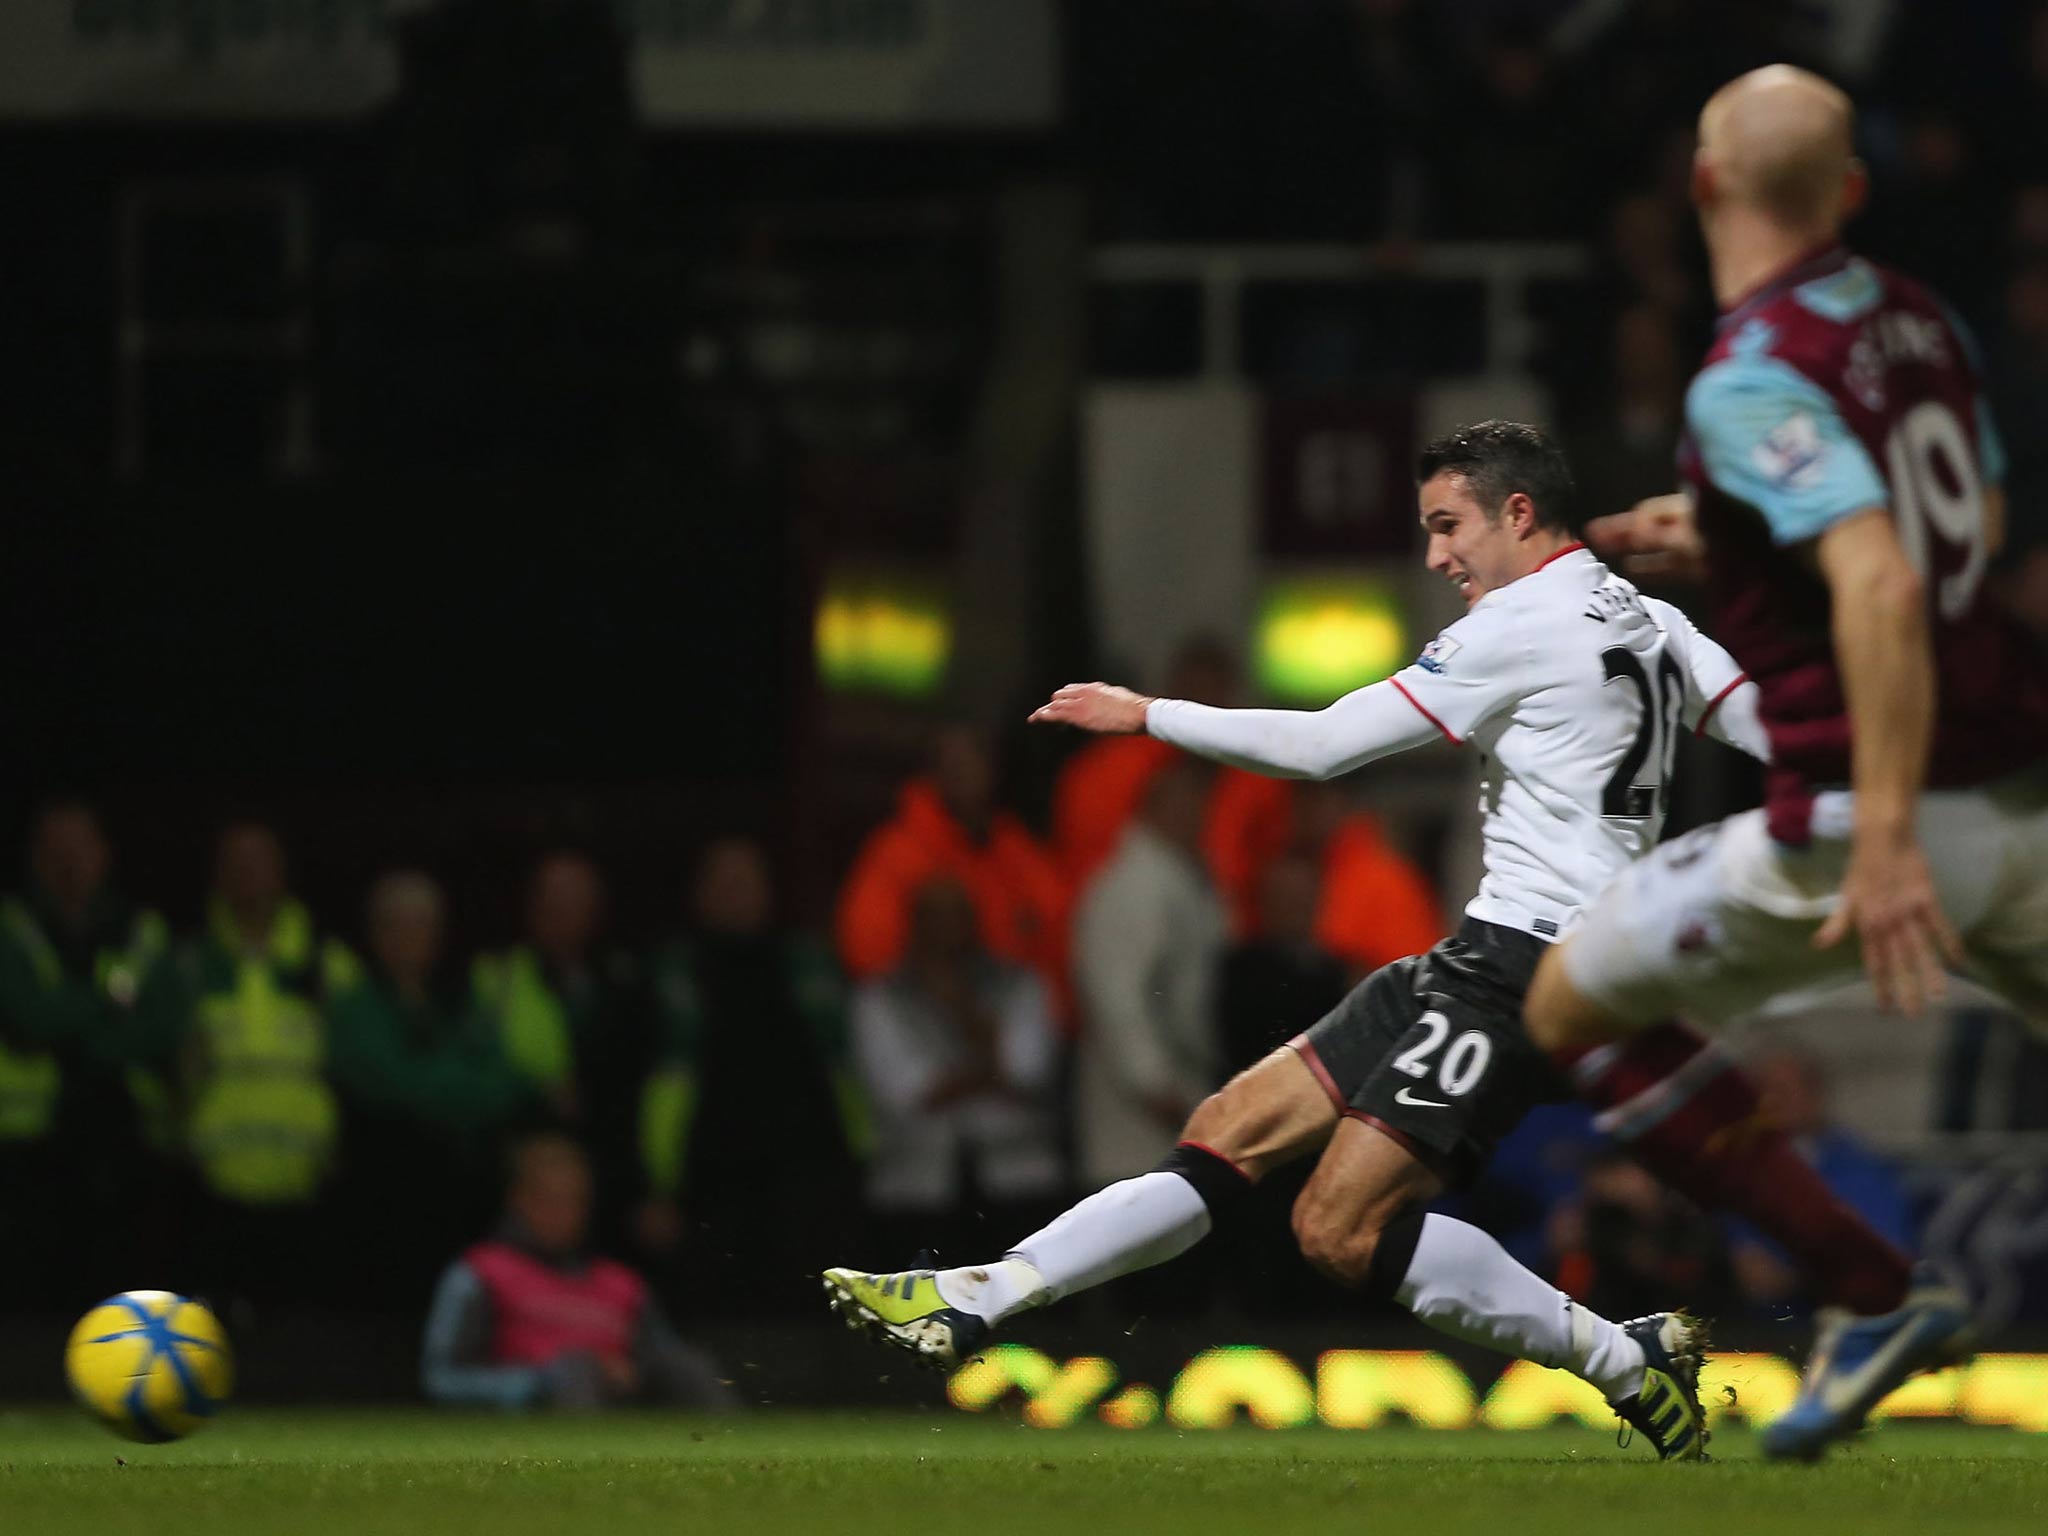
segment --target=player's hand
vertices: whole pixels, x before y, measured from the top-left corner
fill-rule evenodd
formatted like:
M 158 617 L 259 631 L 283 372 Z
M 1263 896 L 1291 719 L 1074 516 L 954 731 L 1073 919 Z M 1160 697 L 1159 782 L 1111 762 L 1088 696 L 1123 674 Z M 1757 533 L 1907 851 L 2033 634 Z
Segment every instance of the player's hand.
M 1864 964 L 1874 986 L 1880 1007 L 1913 1016 L 1945 995 L 1948 966 L 1961 964 L 1961 944 L 1941 909 L 1924 853 L 1911 835 L 1900 838 L 1857 837 L 1842 885 L 1839 904 L 1812 940 L 1817 949 L 1833 948 L 1853 930 L 1861 940 Z
M 1133 733 L 1144 730 L 1147 706 L 1152 698 L 1122 687 L 1100 682 L 1064 685 L 1028 718 L 1032 723 L 1060 723 L 1099 733 Z
M 1699 583 L 1706 577 L 1706 550 L 1698 530 L 1692 498 L 1683 492 L 1649 498 L 1623 513 L 1592 519 L 1585 527 L 1585 538 L 1595 551 L 1630 577 L 1662 582 Z

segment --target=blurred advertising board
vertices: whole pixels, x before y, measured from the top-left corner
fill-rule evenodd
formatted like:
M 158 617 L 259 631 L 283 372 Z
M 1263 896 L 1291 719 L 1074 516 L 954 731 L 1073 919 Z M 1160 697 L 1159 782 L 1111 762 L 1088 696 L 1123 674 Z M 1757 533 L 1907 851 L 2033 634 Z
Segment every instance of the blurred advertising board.
M 1424 1351 L 1352 1349 L 1325 1350 L 1306 1369 L 1287 1353 L 1257 1345 L 1220 1346 L 1193 1355 L 1160 1387 L 1124 1380 L 1116 1365 L 1103 1355 L 1059 1359 L 1023 1345 L 1000 1343 L 953 1373 L 947 1393 L 955 1407 L 977 1412 L 1019 1403 L 1027 1424 L 1054 1429 L 1091 1421 L 1132 1429 L 1163 1421 L 1179 1429 L 1222 1428 L 1241 1421 L 1276 1430 L 1312 1425 L 1366 1430 L 1398 1418 L 1426 1428 L 1519 1430 L 1572 1419 L 1599 1430 L 1613 1427 L 1614 1414 L 1594 1387 L 1568 1373 L 1516 1360 L 1488 1385 L 1443 1354 Z M 1923 1418 L 2048 1432 L 2048 1354 L 1984 1354 L 1967 1364 L 1911 1380 L 1879 1406 L 1874 1418 Z M 1762 1425 L 1788 1409 L 1798 1390 L 1798 1368 L 1775 1353 L 1715 1353 L 1700 1384 L 1710 1424 L 1734 1419 Z
M 515 26 L 517 11 L 589 3 L 609 6 L 626 41 L 640 113 L 649 125 L 812 128 L 1027 127 L 1050 123 L 1058 113 L 1057 28 L 1053 0 L 523 0 L 492 15 L 492 0 L 8 0 L 0 9 L 0 118 L 345 119 L 372 113 L 398 89 L 401 26 L 442 4 L 475 11 L 482 25 Z

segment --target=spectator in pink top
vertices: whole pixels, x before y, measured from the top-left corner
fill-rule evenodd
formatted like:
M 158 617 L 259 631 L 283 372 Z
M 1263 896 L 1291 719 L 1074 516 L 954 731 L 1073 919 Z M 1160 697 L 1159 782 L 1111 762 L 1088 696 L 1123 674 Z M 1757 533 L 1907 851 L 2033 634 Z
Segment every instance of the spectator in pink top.
M 587 1155 L 577 1143 L 560 1135 L 539 1135 L 521 1144 L 515 1153 L 503 1224 L 494 1236 L 472 1247 L 443 1273 L 427 1320 L 421 1379 L 427 1398 L 445 1406 L 590 1409 L 637 1404 L 723 1411 L 735 1403 L 709 1356 L 682 1341 L 654 1303 L 642 1278 L 630 1268 L 587 1252 L 593 1186 Z

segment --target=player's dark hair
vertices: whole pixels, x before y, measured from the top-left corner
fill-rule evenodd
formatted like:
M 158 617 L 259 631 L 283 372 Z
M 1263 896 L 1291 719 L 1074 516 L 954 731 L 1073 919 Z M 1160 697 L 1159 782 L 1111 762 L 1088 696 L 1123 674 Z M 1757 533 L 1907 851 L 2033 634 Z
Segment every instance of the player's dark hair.
M 1578 525 L 1576 490 L 1566 457 L 1556 443 L 1538 427 L 1524 423 L 1494 419 L 1459 427 L 1427 444 L 1420 452 L 1417 468 L 1418 484 L 1446 471 L 1464 477 L 1475 499 L 1494 517 L 1510 495 L 1521 493 L 1530 497 L 1540 527 L 1576 533 Z

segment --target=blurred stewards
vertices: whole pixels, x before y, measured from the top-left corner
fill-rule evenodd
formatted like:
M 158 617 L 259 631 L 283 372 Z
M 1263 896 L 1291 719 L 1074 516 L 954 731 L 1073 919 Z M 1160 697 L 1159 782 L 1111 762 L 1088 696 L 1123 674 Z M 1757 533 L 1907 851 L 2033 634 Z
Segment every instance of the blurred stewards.
M 632 1269 L 588 1252 L 592 1196 L 591 1168 L 581 1147 L 563 1136 L 545 1135 L 529 1139 L 516 1152 L 503 1222 L 495 1236 L 472 1247 L 443 1273 L 426 1323 L 421 1380 L 427 1398 L 442 1406 L 588 1409 L 637 1404 L 723 1411 L 734 1401 L 709 1358 L 682 1342 L 650 1297 L 647 1285 Z
M 60 804 L 43 811 L 31 832 L 29 888 L 0 904 L 0 1143 L 32 1142 L 91 1124 L 93 1136 L 135 1118 L 126 1069 L 141 1043 L 134 1011 L 144 981 L 168 948 L 168 929 L 160 915 L 131 907 L 110 887 L 111 851 L 96 815 L 82 804 Z
M 259 822 L 240 822 L 224 828 L 217 846 L 214 883 L 203 936 L 179 948 L 173 982 L 183 1026 L 183 1071 L 187 1108 L 185 1140 L 204 1188 L 217 1202 L 258 1210 L 311 1206 L 330 1171 L 339 1133 L 338 1107 L 326 1077 L 325 999 L 357 976 L 355 960 L 341 943 L 318 932 L 308 910 L 288 893 L 284 852 L 274 831 Z
M 1142 734 L 1096 736 L 1064 763 L 1054 790 L 1053 816 L 1055 844 L 1067 879 L 1078 891 L 1115 852 L 1125 828 L 1139 812 L 1148 787 L 1161 770 L 1183 756 L 1176 747 Z M 1261 869 L 1286 848 L 1290 835 L 1290 805 L 1295 786 L 1287 781 L 1226 767 L 1213 773 L 1204 820 L 1203 847 L 1212 877 L 1229 906 L 1234 933 L 1249 933 L 1255 925 L 1256 897 Z M 1165 694 L 1222 706 L 1236 703 L 1241 689 L 1230 651 L 1214 640 L 1198 639 L 1180 648 L 1169 669 Z
M 542 858 L 532 872 L 527 893 L 524 942 L 501 954 L 478 957 L 472 974 L 478 995 L 499 1020 L 504 1053 L 513 1070 L 545 1099 L 559 1128 L 578 1134 L 594 1157 L 602 1231 L 614 1233 L 625 1202 L 638 1186 L 638 1125 L 642 1090 L 650 1064 L 648 1013 L 636 966 L 627 954 L 599 946 L 608 900 L 602 876 L 590 858 L 561 851 Z
M 142 1148 L 137 1093 L 154 1109 L 163 1105 L 162 1080 L 135 1070 L 159 1048 L 136 1005 L 168 945 L 163 918 L 123 902 L 110 885 L 111 850 L 96 814 L 82 803 L 58 803 L 43 809 L 30 828 L 28 888 L 0 905 L 0 1212 L 11 1253 L 37 1255 L 35 1262 L 0 1264 L 0 1294 L 33 1289 L 38 1276 L 67 1291 L 117 1280 L 100 1260 L 138 1262 L 133 1253 L 99 1253 L 131 1231 Z
M 1149 1170 L 1176 1135 L 1191 1110 L 1222 1078 L 1214 1012 L 1215 976 L 1226 934 L 1226 917 L 1201 860 L 1201 831 L 1208 786 L 1206 769 L 1186 758 L 1154 778 L 1139 818 L 1126 831 L 1115 857 L 1102 869 L 1081 900 L 1075 930 L 1075 982 L 1083 1023 L 1078 1065 L 1078 1139 L 1083 1183 L 1105 1184 Z
M 1067 886 L 1051 854 L 1016 817 L 996 806 L 993 763 L 982 737 L 958 725 L 941 731 L 933 744 L 930 776 L 909 781 L 901 791 L 897 814 L 868 837 L 840 894 L 835 931 L 841 960 L 849 975 L 859 981 L 893 972 L 905 955 L 915 893 L 933 878 L 945 876 L 965 887 L 976 909 L 981 943 L 999 959 L 1036 970 L 1056 996 L 1063 995 Z
M 851 1060 L 843 984 L 824 945 L 777 922 L 770 862 L 758 842 L 732 837 L 709 845 L 697 866 L 691 897 L 691 930 L 655 952 L 651 962 L 657 1062 L 644 1094 L 641 1123 L 646 1198 L 635 1225 L 643 1249 L 656 1256 L 680 1256 L 692 1281 L 688 1293 L 713 1303 L 768 1307 L 812 1301 L 809 1258 L 854 1208 L 854 1157 L 864 1154 L 871 1135 L 867 1105 Z
M 880 1136 L 868 1179 L 869 1204 L 883 1215 L 918 1214 L 920 1231 L 930 1231 L 932 1213 L 972 1210 L 971 1221 L 989 1221 L 1006 1230 L 1063 1189 L 1051 1090 L 1057 1050 L 1046 989 L 1035 975 L 989 956 L 977 938 L 974 905 L 961 885 L 942 877 L 927 884 L 915 896 L 908 953 L 894 976 L 862 985 L 853 1006 L 855 1045 L 863 1076 L 878 1111 Z
M 346 1111 L 346 1184 L 363 1229 L 380 1232 L 379 1260 L 367 1277 L 387 1301 L 422 1295 L 450 1230 L 473 1229 L 487 1215 L 496 1173 L 496 1135 L 525 1100 L 528 1090 L 505 1063 L 493 1020 L 479 1010 L 467 980 L 444 965 L 445 899 L 437 882 L 417 871 L 398 871 L 377 880 L 367 903 L 368 966 L 333 1001 L 329 1035 L 330 1070 Z

